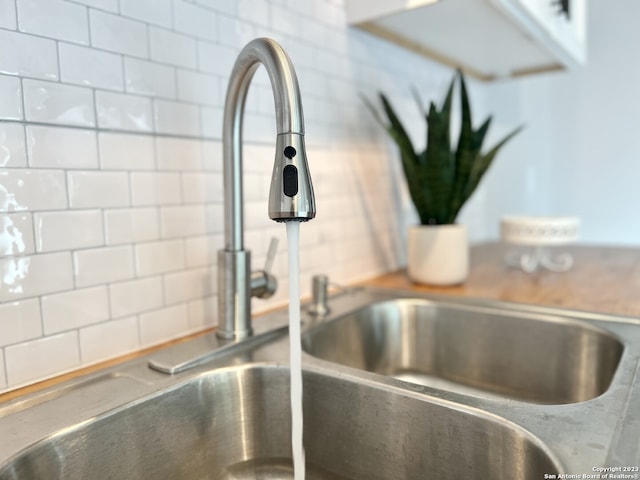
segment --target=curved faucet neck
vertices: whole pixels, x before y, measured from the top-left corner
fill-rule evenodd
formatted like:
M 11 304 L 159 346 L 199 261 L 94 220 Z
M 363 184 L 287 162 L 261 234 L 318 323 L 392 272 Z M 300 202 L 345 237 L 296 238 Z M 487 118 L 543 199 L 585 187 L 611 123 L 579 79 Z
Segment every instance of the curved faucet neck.
M 261 38 L 252 41 L 243 48 L 236 61 L 231 73 L 226 96 L 223 119 L 223 162 L 225 189 L 225 251 L 243 251 L 242 168 L 242 128 L 245 104 L 250 82 L 260 63 L 266 68 L 273 90 L 276 114 L 277 133 L 304 133 L 304 125 L 301 98 L 296 74 L 290 59 L 280 45 L 271 39 Z

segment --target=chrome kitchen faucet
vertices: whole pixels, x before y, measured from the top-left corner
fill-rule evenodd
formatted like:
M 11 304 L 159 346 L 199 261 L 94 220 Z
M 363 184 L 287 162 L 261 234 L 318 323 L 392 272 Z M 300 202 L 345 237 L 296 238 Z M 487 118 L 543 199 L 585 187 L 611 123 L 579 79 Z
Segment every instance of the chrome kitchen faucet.
M 276 221 L 305 221 L 313 218 L 316 212 L 314 194 L 305 154 L 303 113 L 298 83 L 294 68 L 287 54 L 277 42 L 266 38 L 259 38 L 248 43 L 239 54 L 231 73 L 226 96 L 223 120 L 223 158 L 225 237 L 224 249 L 218 252 L 218 336 L 225 339 L 240 339 L 252 335 L 250 297 L 255 296 L 266 298 L 275 292 L 277 281 L 268 271 L 250 272 L 250 252 L 244 249 L 243 226 L 242 157 L 242 131 L 245 102 L 251 80 L 260 63 L 266 68 L 274 95 L 277 129 L 275 160 L 270 188 L 268 212 L 270 218 Z

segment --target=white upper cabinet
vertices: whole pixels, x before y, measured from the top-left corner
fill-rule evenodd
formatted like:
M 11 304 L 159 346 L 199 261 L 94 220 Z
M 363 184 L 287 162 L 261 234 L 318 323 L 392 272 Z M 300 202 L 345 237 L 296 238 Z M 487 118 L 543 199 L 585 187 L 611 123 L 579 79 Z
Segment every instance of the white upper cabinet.
M 462 68 L 466 73 L 484 80 L 517 76 L 565 68 L 571 68 L 584 64 L 586 60 L 586 0 L 440 0 L 436 2 L 432 0 L 346 0 L 347 17 L 350 24 L 448 65 Z

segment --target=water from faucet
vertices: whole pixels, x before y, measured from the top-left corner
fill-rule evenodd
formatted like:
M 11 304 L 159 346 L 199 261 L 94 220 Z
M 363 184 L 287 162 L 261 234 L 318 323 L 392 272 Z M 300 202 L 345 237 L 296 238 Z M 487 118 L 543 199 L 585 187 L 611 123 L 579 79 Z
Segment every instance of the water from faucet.
M 301 348 L 300 288 L 299 281 L 299 231 L 300 221 L 288 221 L 286 224 L 288 244 L 289 296 L 290 296 L 289 307 L 290 369 L 291 382 L 290 389 L 291 393 L 292 433 L 291 439 L 292 443 L 294 474 L 294 480 L 305 480 L 305 458 L 303 442 L 302 380 L 301 359 L 302 355 Z

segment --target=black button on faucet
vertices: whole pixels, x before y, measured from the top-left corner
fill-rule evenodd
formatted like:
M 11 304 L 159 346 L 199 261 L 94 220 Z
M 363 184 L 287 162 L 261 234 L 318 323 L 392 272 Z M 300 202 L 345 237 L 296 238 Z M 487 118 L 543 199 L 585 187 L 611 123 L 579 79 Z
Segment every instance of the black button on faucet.
M 298 192 L 298 175 L 297 168 L 293 165 L 286 165 L 283 170 L 283 192 L 286 196 L 291 197 L 295 196 Z
M 286 158 L 291 159 L 297 154 L 296 149 L 292 146 L 288 146 L 284 148 L 284 152 L 283 152 Z

